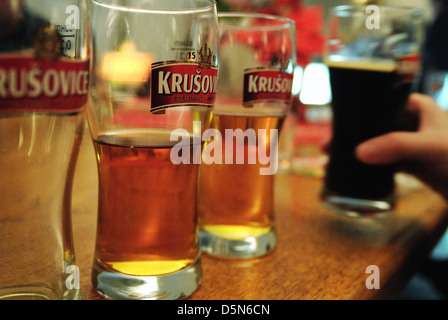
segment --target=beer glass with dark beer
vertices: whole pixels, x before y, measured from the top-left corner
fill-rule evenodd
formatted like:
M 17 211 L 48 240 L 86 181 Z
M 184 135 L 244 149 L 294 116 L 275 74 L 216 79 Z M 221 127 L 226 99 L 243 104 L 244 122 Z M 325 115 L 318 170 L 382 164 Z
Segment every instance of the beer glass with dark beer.
M 381 165 L 375 166 L 362 163 L 357 159 L 354 152 L 357 145 L 366 140 L 392 131 L 407 129 L 402 126 L 403 111 L 419 68 L 420 59 L 419 54 L 423 33 L 423 23 L 421 13 L 417 10 L 410 8 L 400 8 L 377 6 L 340 6 L 333 9 L 329 30 L 325 58 L 325 62 L 329 67 L 332 92 L 333 132 L 330 148 L 330 159 L 326 170 L 325 185 L 322 194 L 322 201 L 328 207 L 338 212 L 352 216 L 376 216 L 385 215 L 393 211 L 395 203 L 395 183 L 394 179 L 395 169 L 394 165 Z
M 183 1 L 167 0 L 133 1 L 99 1 L 92 1 L 92 24 L 93 52 L 92 75 L 88 120 L 98 162 L 99 184 L 99 197 L 96 245 L 92 276 L 93 285 L 104 297 L 119 299 L 179 299 L 187 297 L 197 289 L 202 278 L 197 219 L 197 176 L 200 162 L 201 132 L 209 126 L 217 81 L 218 43 L 216 5 L 214 1 L 204 0 Z
M 264 256 L 274 250 L 277 243 L 274 214 L 274 177 L 277 170 L 277 147 L 278 135 L 290 105 L 293 71 L 296 63 L 295 26 L 293 21 L 285 18 L 267 15 L 224 13 L 218 15 L 220 35 L 220 76 L 212 126 L 215 131 L 209 136 L 210 140 L 205 143 L 199 180 L 199 199 L 198 204 L 200 227 L 200 241 L 203 252 L 216 257 L 244 259 Z

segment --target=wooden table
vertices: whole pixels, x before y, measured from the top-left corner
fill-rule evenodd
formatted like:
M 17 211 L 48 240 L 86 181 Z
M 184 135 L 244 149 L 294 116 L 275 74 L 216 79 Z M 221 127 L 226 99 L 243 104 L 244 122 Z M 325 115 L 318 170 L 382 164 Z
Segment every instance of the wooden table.
M 424 186 L 400 186 L 397 212 L 385 218 L 369 220 L 349 218 L 333 213 L 322 206 L 318 199 L 322 183 L 320 179 L 289 173 L 279 173 L 276 178 L 276 218 L 278 234 L 278 246 L 273 253 L 260 259 L 244 261 L 225 261 L 203 255 L 203 280 L 201 286 L 189 299 L 202 300 L 244 300 L 353 299 L 392 299 L 396 297 L 445 231 L 448 225 L 447 205 L 440 196 Z M 82 295 L 85 300 L 102 299 L 91 286 L 90 273 L 93 256 L 97 209 L 97 178 L 95 156 L 88 131 L 85 132 L 76 171 L 72 202 L 75 251 L 80 273 Z M 365 271 L 369 265 L 378 266 L 380 273 L 380 289 L 366 289 L 366 279 L 371 275 Z

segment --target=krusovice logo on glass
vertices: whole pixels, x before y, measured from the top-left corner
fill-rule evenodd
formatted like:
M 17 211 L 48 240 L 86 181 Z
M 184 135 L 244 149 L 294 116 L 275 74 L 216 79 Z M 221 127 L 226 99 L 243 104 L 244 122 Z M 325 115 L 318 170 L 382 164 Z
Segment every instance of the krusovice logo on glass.
M 245 164 L 245 150 L 234 146 L 243 145 L 245 138 L 248 145 L 258 146 L 257 152 L 248 152 L 247 159 L 247 164 L 255 164 L 258 157 L 258 162 L 268 167 L 259 168 L 260 175 L 272 175 L 276 173 L 278 168 L 278 129 L 271 129 L 268 136 L 265 129 L 260 129 L 256 133 L 254 129 L 240 130 L 226 129 L 224 133 L 214 128 L 207 129 L 201 135 L 201 121 L 193 121 L 193 149 L 191 152 L 190 141 L 191 137 L 186 129 L 176 129 L 171 132 L 170 141 L 179 141 L 171 150 L 170 158 L 173 164 L 202 164 L 223 164 Z M 218 81 L 218 69 L 215 65 L 215 55 L 205 43 L 197 53 L 192 55 L 192 60 L 185 61 L 167 61 L 153 63 L 151 71 L 151 112 L 155 114 L 164 114 L 166 109 L 181 106 L 193 106 L 212 107 L 215 101 Z M 251 107 L 253 103 L 267 101 L 271 102 L 288 103 L 291 97 L 293 75 L 272 67 L 270 68 L 258 68 L 245 70 L 244 75 L 243 100 L 241 104 L 245 107 Z M 269 149 L 265 140 L 257 144 L 257 135 L 260 139 L 269 139 Z M 208 142 L 201 152 L 202 142 Z M 224 147 L 221 141 L 226 141 Z M 224 149 L 225 156 L 221 157 Z M 193 158 L 189 153 L 193 152 Z M 193 60 L 196 56 L 198 61 Z

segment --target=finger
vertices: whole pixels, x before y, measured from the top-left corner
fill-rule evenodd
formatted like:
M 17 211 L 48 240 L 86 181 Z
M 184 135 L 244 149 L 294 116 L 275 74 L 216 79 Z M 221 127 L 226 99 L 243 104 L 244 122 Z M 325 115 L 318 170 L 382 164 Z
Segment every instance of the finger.
M 426 134 L 407 132 L 394 132 L 371 139 L 359 145 L 356 149 L 355 153 L 359 160 L 368 164 L 387 164 L 396 163 L 402 161 L 414 161 L 419 163 L 432 164 L 437 165 L 443 157 L 447 157 L 448 141 L 447 137 L 439 134 Z
M 437 104 L 435 100 L 431 97 L 423 94 L 414 93 L 409 96 L 407 107 L 406 105 L 406 110 L 414 114 L 418 117 L 419 121 L 419 131 L 426 131 L 428 130 L 433 131 L 442 129 L 446 130 L 448 122 L 448 116 L 447 112 L 441 109 Z

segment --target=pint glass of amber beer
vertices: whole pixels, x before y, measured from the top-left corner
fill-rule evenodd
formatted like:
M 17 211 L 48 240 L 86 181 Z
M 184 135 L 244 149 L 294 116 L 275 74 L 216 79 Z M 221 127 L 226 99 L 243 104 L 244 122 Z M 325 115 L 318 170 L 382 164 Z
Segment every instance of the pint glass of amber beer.
M 419 67 L 419 54 L 423 33 L 423 23 L 421 13 L 414 9 L 377 6 L 342 6 L 334 8 L 329 28 L 325 61 L 329 68 L 332 91 L 333 133 L 330 149 L 330 160 L 326 170 L 325 185 L 322 195 L 323 204 L 337 212 L 352 216 L 375 216 L 386 215 L 393 211 L 395 203 L 394 191 L 395 187 L 394 179 L 395 167 L 390 165 L 373 166 L 362 163 L 355 157 L 355 149 L 357 145 L 366 140 L 392 131 L 408 129 L 403 126 L 403 110 L 406 103 Z
M 97 158 L 99 178 L 99 198 L 96 245 L 92 276 L 93 285 L 104 297 L 118 299 L 180 299 L 188 296 L 196 290 L 201 281 L 201 269 L 197 217 L 197 180 L 201 149 L 201 132 L 209 126 L 216 91 L 218 38 L 216 7 L 215 2 L 207 0 L 179 1 L 172 0 L 122 1 L 94 0 L 92 4 L 92 31 L 93 47 L 92 76 L 88 120 Z
M 1 0 L 0 5 L 0 299 L 31 300 L 56 300 L 81 299 L 79 269 L 76 264 L 71 225 L 71 193 L 78 152 L 85 125 L 84 109 L 88 100 L 87 93 L 89 85 L 89 34 L 86 1 L 82 0 L 55 1 L 51 0 Z
M 277 148 L 278 134 L 290 106 L 293 71 L 296 63 L 295 26 L 292 20 L 275 16 L 252 14 L 225 13 L 219 15 L 220 45 L 220 76 L 211 132 L 204 137 L 208 139 L 205 144 L 200 172 L 198 206 L 200 226 L 200 242 L 202 251 L 215 257 L 244 259 L 262 256 L 272 251 L 276 246 L 276 234 L 274 222 L 274 175 L 277 170 Z

